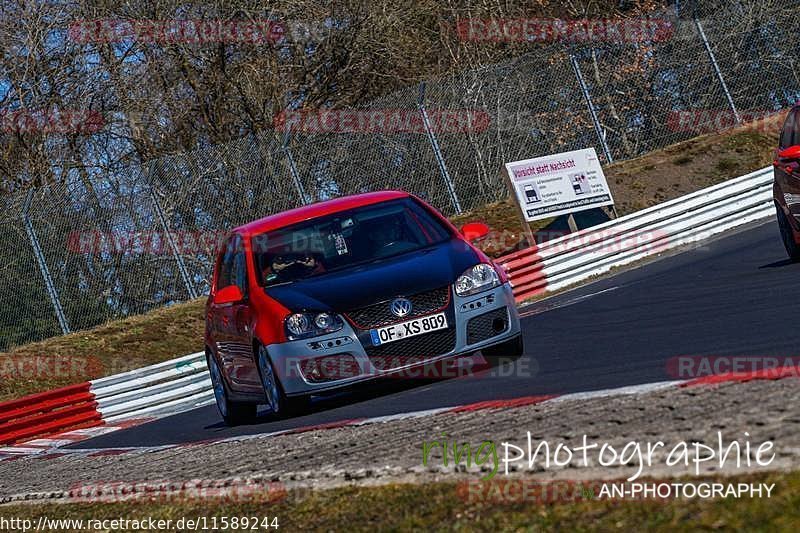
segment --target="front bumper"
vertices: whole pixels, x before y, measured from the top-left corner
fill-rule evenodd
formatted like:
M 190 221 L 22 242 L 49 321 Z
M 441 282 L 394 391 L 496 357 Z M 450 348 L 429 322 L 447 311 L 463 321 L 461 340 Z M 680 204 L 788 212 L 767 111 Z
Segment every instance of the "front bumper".
M 510 285 L 507 283 L 494 289 L 464 298 L 458 297 L 451 287 L 451 302 L 446 311 L 449 326 L 448 331 L 455 336 L 454 347 L 432 357 L 414 357 L 406 359 L 408 364 L 397 363 L 403 359 L 394 359 L 387 367 L 384 359 L 377 358 L 370 344 L 368 331 L 354 329 L 346 320 L 342 330 L 320 337 L 272 344 L 267 347 L 286 394 L 290 396 L 318 393 L 333 390 L 371 379 L 393 374 L 461 355 L 468 354 L 513 338 L 520 333 L 519 317 Z M 325 357 L 347 362 L 348 372 L 336 375 L 344 377 L 318 382 L 305 375 L 302 369 L 308 369 L 308 360 Z M 492 318 L 501 315 L 507 320 L 503 331 L 485 330 Z M 437 334 L 435 332 L 412 337 L 425 344 L 426 337 Z M 473 322 L 469 328 L 470 320 L 485 315 L 484 319 Z M 507 315 L 501 313 L 505 307 Z M 368 349 L 373 353 L 371 358 Z

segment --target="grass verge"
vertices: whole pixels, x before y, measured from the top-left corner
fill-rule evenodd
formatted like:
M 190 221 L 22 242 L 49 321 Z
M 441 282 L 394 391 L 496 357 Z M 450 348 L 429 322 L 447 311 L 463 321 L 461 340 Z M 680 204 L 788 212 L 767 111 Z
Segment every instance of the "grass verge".
M 0 401 L 85 381 L 130 370 L 201 350 L 203 345 L 203 311 L 205 299 L 201 298 L 192 301 L 158 309 L 148 313 L 108 322 L 95 328 L 20 346 L 0 356 Z M 68 364 L 54 366 L 39 363 L 55 356 Z
M 376 487 L 353 487 L 306 491 L 290 491 L 285 499 L 276 502 L 257 497 L 246 500 L 182 500 L 65 504 L 29 504 L 0 507 L 0 517 L 30 519 L 35 524 L 41 516 L 63 519 L 153 518 L 177 521 L 182 518 L 217 517 L 277 517 L 280 530 L 330 531 L 344 529 L 351 531 L 397 530 L 520 531 L 549 531 L 564 530 L 587 531 L 654 531 L 699 530 L 795 531 L 800 513 L 800 472 L 776 473 L 730 477 L 705 478 L 701 481 L 729 483 L 775 484 L 771 496 L 710 499 L 629 500 L 597 499 L 588 495 L 561 502 L 547 503 L 512 497 L 510 502 L 480 501 L 476 498 L 465 498 L 457 483 L 444 482 L 419 485 L 399 484 Z M 684 481 L 700 482 L 699 477 Z

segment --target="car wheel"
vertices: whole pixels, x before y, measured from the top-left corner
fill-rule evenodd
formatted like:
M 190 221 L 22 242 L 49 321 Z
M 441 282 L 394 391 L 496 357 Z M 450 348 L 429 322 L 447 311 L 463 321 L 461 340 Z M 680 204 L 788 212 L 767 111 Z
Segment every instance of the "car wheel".
M 207 362 L 211 377 L 213 390 L 218 409 L 226 425 L 233 426 L 254 420 L 257 414 L 257 404 L 236 402 L 230 400 L 223 376 L 215 358 L 210 354 L 207 353 Z
M 795 241 L 793 231 L 787 218 L 782 209 L 778 206 L 776 206 L 778 223 L 782 241 L 789 257 L 793 261 L 800 261 L 800 247 Z
M 307 396 L 295 397 L 288 397 L 285 393 L 279 377 L 276 373 L 267 349 L 260 345 L 257 351 L 257 358 L 258 368 L 264 390 L 267 405 L 275 416 L 280 416 L 293 414 L 297 414 L 303 410 L 307 406 L 309 398 Z
M 505 361 L 509 361 L 517 359 L 524 353 L 524 344 L 521 333 L 515 337 L 511 339 L 495 345 L 482 349 L 481 352 L 490 362 Z

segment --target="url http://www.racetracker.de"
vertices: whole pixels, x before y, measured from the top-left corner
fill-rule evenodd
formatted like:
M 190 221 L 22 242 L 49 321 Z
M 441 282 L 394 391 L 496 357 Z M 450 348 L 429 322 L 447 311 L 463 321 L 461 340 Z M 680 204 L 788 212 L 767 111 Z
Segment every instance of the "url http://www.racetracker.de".
M 218 516 L 171 519 L 159 519 L 145 516 L 137 518 L 71 519 L 58 519 L 45 516 L 40 516 L 36 519 L 0 516 L 0 531 L 26 532 L 33 531 L 214 531 L 219 530 L 240 531 L 266 531 L 279 529 L 279 517 L 261 516 Z

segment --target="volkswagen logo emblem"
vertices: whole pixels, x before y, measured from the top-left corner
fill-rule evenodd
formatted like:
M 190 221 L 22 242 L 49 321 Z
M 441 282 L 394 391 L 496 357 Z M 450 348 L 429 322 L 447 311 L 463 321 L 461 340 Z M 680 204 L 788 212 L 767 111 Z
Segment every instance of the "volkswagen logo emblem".
M 406 316 L 411 313 L 412 309 L 412 302 L 405 298 L 397 298 L 391 302 L 389 307 L 391 312 L 396 316 L 400 318 Z

